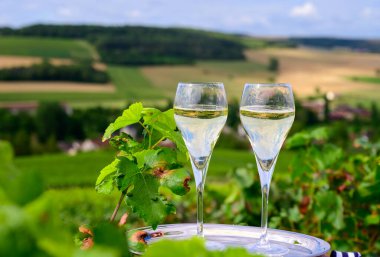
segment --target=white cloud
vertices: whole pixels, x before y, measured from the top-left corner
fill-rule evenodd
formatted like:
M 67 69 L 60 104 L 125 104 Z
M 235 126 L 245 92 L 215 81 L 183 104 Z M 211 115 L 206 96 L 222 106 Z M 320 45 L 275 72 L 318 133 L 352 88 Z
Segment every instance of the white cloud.
M 141 13 L 140 11 L 135 9 L 136 10 L 133 10 L 127 13 L 127 16 L 131 18 L 137 18 L 141 17 Z
M 59 7 L 57 11 L 57 13 L 59 16 L 66 17 L 71 17 L 73 15 L 73 11 L 69 8 L 65 7 Z
M 365 7 L 361 12 L 361 16 L 365 18 L 371 18 L 375 13 L 375 12 L 372 8 L 368 7 Z
M 294 6 L 291 10 L 290 15 L 293 17 L 316 17 L 317 15 L 317 10 L 315 6 L 312 2 L 306 2 L 303 4 L 298 6 Z

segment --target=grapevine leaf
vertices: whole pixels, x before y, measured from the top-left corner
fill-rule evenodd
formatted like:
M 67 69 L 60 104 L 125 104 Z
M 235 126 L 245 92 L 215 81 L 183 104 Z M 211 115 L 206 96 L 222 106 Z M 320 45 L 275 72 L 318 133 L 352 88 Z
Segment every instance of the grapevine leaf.
M 105 178 L 111 174 L 116 172 L 117 170 L 117 166 L 119 162 L 118 158 L 117 160 L 116 158 L 112 163 L 108 165 L 101 170 L 96 182 L 96 185 L 99 185 Z
M 152 174 L 140 172 L 136 164 L 130 160 L 124 157 L 119 157 L 120 161 L 118 168 L 120 173 L 122 174 L 119 181 L 119 188 L 122 192 L 133 185 L 133 190 L 131 190 L 127 193 L 126 202 L 132 209 L 137 214 L 154 228 L 169 214 L 173 212 L 173 206 L 166 203 L 158 193 L 159 186 L 159 180 L 154 176 Z
M 138 102 L 138 103 L 131 104 L 129 108 L 124 111 L 122 115 L 118 117 L 115 121 L 108 126 L 105 132 L 103 137 L 103 141 L 105 141 L 111 137 L 112 133 L 119 129 L 138 122 L 139 122 L 140 118 L 141 120 L 143 107 L 142 103 Z
M 120 191 L 123 191 L 132 186 L 134 186 L 133 183 L 133 177 L 140 173 L 140 172 L 136 164 L 132 161 L 126 157 L 118 157 L 119 161 L 118 165 L 117 163 L 117 168 L 119 176 L 117 182 L 118 187 Z
M 136 213 L 155 229 L 159 223 L 161 223 L 167 215 L 173 212 L 173 206 L 166 203 L 158 193 L 159 183 L 158 179 L 152 175 L 148 174 L 137 173 L 135 176 L 130 176 L 128 179 L 132 180 L 128 183 L 134 183 L 134 189 L 131 194 L 127 194 L 126 201 L 131 208 Z
M 144 124 L 147 125 L 151 126 L 151 127 L 159 132 L 165 137 L 175 143 L 177 147 L 181 152 L 186 153 L 187 151 L 185 144 L 181 135 L 178 131 L 175 131 L 176 127 L 176 124 L 174 118 L 174 111 L 171 109 L 167 111 L 162 113 L 163 112 L 156 112 L 150 117 L 144 116 Z
M 162 173 L 159 177 L 160 177 L 160 181 L 162 186 L 169 188 L 174 194 L 181 195 L 185 195 L 190 189 L 188 183 L 190 180 L 190 176 L 188 172 L 185 168 L 180 168 L 178 169 L 170 170 Z
M 113 178 L 108 177 L 107 179 L 103 180 L 100 184 L 96 185 L 95 189 L 96 189 L 97 192 L 103 194 L 111 194 L 114 188 L 114 182 Z
M 114 136 L 110 141 L 110 145 L 114 147 L 115 149 L 123 151 L 130 154 L 142 148 L 142 145 L 138 142 L 134 140 L 131 136 L 125 133 L 122 133 L 118 136 Z
M 324 164 L 326 167 L 330 167 L 334 164 L 343 156 L 343 152 L 342 149 L 332 144 L 327 144 L 323 146 L 323 151 L 322 149 L 323 155 L 323 160 Z
M 183 153 L 187 153 L 187 149 L 182 137 L 182 136 L 179 131 L 167 131 L 165 132 L 160 132 L 164 134 L 163 135 L 174 143 L 175 143 L 178 149 Z
M 301 147 L 307 146 L 310 142 L 310 136 L 305 132 L 300 132 L 295 134 L 286 140 L 286 147 L 287 149 L 291 149 Z
M 146 150 L 143 150 L 136 153 L 134 153 L 134 157 L 136 158 L 138 166 L 138 168 L 142 168 L 146 165 L 150 167 L 151 167 L 157 157 L 158 153 L 161 150 L 155 150 L 150 149 Z
M 177 156 L 176 151 L 173 150 L 169 148 L 162 148 L 158 150 L 156 155 L 152 158 L 148 159 L 146 157 L 146 163 L 147 167 L 155 169 L 159 168 L 164 169 L 170 168 L 177 167 L 179 166 L 177 162 Z
M 335 229 L 339 230 L 344 227 L 343 210 L 343 200 L 339 195 L 332 191 L 321 191 L 316 194 L 315 199 L 316 201 L 315 212 L 317 216 L 320 220 L 324 220 L 326 223 L 330 223 Z
M 169 167 L 176 167 L 178 166 L 177 161 L 176 151 L 173 150 L 169 148 L 161 148 L 163 149 L 151 150 L 153 149 L 145 150 L 141 151 L 134 154 L 138 164 L 138 166 L 140 169 L 144 167 L 145 166 L 149 168 L 161 168 L 165 169 Z
M 329 130 L 325 127 L 320 127 L 315 129 L 310 132 L 310 138 L 313 140 L 327 140 L 329 136 L 328 131 Z
M 146 107 L 145 109 L 144 122 L 145 125 L 152 125 L 154 126 L 157 122 L 163 124 L 165 124 L 168 129 L 171 130 L 175 130 L 176 128 L 176 124 L 174 118 L 174 110 L 170 109 L 164 112 L 162 112 L 156 109 L 151 108 L 150 107 L 148 112 Z

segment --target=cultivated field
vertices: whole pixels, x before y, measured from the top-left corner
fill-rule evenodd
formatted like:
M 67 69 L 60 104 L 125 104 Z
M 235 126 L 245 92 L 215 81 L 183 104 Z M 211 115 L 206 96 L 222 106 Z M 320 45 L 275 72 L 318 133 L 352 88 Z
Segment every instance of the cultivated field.
M 239 99 L 245 82 L 250 81 L 254 81 L 269 82 L 275 78 L 275 74 L 267 71 L 266 68 L 266 64 L 261 64 L 254 61 L 223 61 L 213 62 L 200 62 L 194 65 L 172 66 L 155 66 L 142 68 L 142 72 L 151 82 L 155 87 L 163 91 L 166 96 L 173 99 L 178 82 L 195 82 L 200 81 L 219 82 L 223 82 L 229 99 Z
M 8 92 L 17 93 L 44 92 L 76 92 L 99 93 L 115 93 L 115 87 L 111 84 L 103 84 L 87 83 L 65 82 L 31 82 L 27 81 L 25 82 L 0 82 L 0 93 L 10 93 Z
M 41 63 L 43 59 L 40 57 L 19 56 L 0 56 L 0 69 L 6 68 L 23 67 L 27 67 L 32 65 Z M 49 58 L 49 62 L 54 65 L 68 65 L 72 63 L 72 59 L 56 58 Z
M 291 83 L 296 94 L 301 97 L 309 96 L 314 94 L 318 87 L 322 93 L 330 91 L 345 97 L 355 96 L 363 99 L 380 100 L 379 85 L 357 81 L 352 81 L 349 77 L 356 76 L 375 76 L 375 71 L 380 68 L 380 54 L 359 53 L 342 51 L 328 51 L 300 48 L 302 49 L 269 49 L 257 51 L 247 51 L 247 59 L 265 63 L 270 56 L 278 58 L 280 62 L 280 70 L 276 80 L 278 82 L 287 82 Z
M 369 83 L 364 79 L 352 80 L 352 77 L 375 77 L 375 71 L 380 68 L 380 54 L 358 53 L 343 51 L 329 51 L 301 48 L 279 48 L 274 49 L 247 50 L 246 55 L 247 61 L 204 61 L 198 62 L 192 65 L 156 66 L 130 67 L 106 65 L 95 61 L 94 66 L 109 73 L 112 81 L 110 85 L 103 85 L 66 82 L 0 82 L 0 101 L 33 101 L 50 100 L 63 101 L 78 105 L 116 105 L 124 106 L 126 101 L 143 101 L 151 103 L 173 99 L 178 81 L 218 81 L 223 82 L 230 100 L 240 98 L 244 82 L 287 82 L 291 83 L 297 96 L 302 98 L 315 94 L 317 87 L 323 93 L 331 91 L 338 95 L 341 102 L 367 102 L 380 100 L 379 83 Z M 98 56 L 95 49 L 88 43 L 78 40 L 12 37 L 0 37 L 0 68 L 5 68 L 30 65 L 41 62 L 43 58 L 49 58 L 54 65 L 69 64 L 76 58 L 97 60 Z M 267 66 L 271 57 L 276 57 L 280 63 L 280 69 L 277 74 L 267 70 Z

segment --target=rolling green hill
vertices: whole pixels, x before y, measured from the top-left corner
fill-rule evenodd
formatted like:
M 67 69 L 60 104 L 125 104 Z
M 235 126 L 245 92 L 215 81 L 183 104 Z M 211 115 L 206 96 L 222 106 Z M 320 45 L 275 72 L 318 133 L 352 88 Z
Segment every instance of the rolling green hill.
M 0 55 L 29 56 L 41 57 L 46 58 L 58 58 L 81 59 L 89 59 L 89 60 L 97 58 L 97 54 L 95 49 L 87 42 L 83 40 L 64 39 L 48 38 L 27 37 L 5 36 L 0 36 Z

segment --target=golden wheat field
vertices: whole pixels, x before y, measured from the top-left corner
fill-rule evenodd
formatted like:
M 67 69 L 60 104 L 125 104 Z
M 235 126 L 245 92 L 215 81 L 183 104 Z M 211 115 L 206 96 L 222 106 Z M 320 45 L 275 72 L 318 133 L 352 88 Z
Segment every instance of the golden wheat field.
M 249 60 L 261 62 L 267 62 L 268 58 L 273 57 L 278 58 L 280 65 L 280 69 L 276 79 L 277 82 L 286 82 L 291 83 L 296 94 L 301 97 L 312 95 L 318 87 L 323 92 L 331 91 L 337 94 L 354 94 L 361 91 L 379 91 L 379 85 L 352 81 L 349 77 L 356 76 L 375 76 L 376 70 L 380 68 L 380 54 L 361 53 L 342 51 L 327 51 L 302 48 L 300 49 L 269 49 L 257 51 L 249 51 L 245 54 Z

